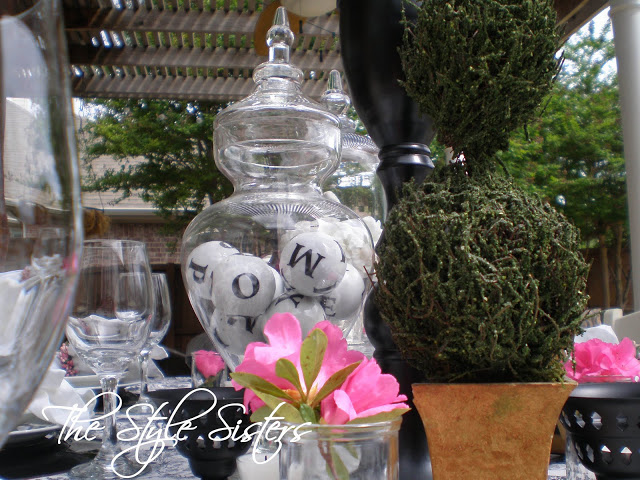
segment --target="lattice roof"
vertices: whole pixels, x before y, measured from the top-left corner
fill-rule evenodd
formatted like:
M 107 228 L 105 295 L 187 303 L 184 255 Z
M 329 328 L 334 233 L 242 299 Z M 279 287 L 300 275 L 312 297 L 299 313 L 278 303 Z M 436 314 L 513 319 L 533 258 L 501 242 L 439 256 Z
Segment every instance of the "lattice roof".
M 254 67 L 266 60 L 265 56 L 258 55 L 254 46 L 254 33 L 262 10 L 274 7 L 273 0 L 106 0 L 63 0 L 67 38 L 71 67 L 74 75 L 73 88 L 75 97 L 110 97 L 165 98 L 190 100 L 233 101 L 248 95 L 254 86 L 251 76 Z M 303 91 L 313 97 L 319 97 L 325 89 L 329 71 L 333 69 L 343 70 L 340 53 L 338 12 L 303 20 L 302 33 L 296 33 L 297 47 L 291 59 L 304 73 Z M 606 5 L 607 0 L 556 0 L 559 22 L 565 26 L 565 37 L 575 31 Z

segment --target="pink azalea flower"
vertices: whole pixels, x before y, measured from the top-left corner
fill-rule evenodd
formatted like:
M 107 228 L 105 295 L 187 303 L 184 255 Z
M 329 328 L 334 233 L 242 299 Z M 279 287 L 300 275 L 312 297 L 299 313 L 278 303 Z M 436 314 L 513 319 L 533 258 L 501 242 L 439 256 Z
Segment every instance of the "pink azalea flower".
M 622 378 L 633 378 L 640 375 L 640 362 L 636 357 L 636 348 L 633 342 L 628 338 L 623 338 L 619 344 L 606 343 L 599 339 L 592 339 L 582 343 L 575 344 L 574 356 L 575 362 L 575 370 L 571 358 L 564 365 L 568 377 L 578 382 L 595 381 L 605 382 Z
M 408 409 L 408 405 L 400 402 L 406 401 L 407 397 L 399 394 L 399 384 L 392 375 L 382 373 L 377 361 L 365 359 L 349 376 L 340 388 L 333 392 L 321 402 L 322 417 L 327 424 L 344 424 L 355 419 L 370 417 L 378 414 L 392 411 L 399 408 Z
M 199 350 L 194 353 L 194 355 L 197 370 L 206 378 L 213 377 L 219 373 L 224 368 L 225 364 L 220 355 L 216 352 L 204 350 Z
M 343 338 L 341 330 L 327 321 L 319 322 L 315 328 L 322 330 L 327 335 L 328 343 L 321 369 L 313 385 L 308 388 L 305 384 L 300 365 L 300 352 L 302 344 L 302 335 L 299 321 L 291 313 L 273 314 L 264 327 L 264 334 L 269 343 L 255 342 L 251 343 L 247 346 L 243 362 L 236 368 L 236 372 L 244 372 L 256 375 L 272 383 L 293 396 L 299 395 L 295 387 L 288 381 L 277 376 L 275 372 L 275 366 L 277 361 L 282 358 L 290 360 L 297 368 L 301 385 L 308 392 L 319 391 L 330 376 L 345 367 L 355 362 L 361 361 L 366 358 L 361 352 L 347 350 L 347 341 Z M 254 412 L 266 404 L 252 391 L 247 388 L 244 394 L 244 404 Z M 235 382 L 231 382 L 237 391 L 244 388 Z

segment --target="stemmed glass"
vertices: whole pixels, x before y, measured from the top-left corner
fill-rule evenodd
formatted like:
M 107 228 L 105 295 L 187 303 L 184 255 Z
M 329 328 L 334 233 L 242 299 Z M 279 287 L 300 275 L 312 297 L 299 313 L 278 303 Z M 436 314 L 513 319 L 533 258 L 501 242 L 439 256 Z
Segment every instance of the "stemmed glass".
M 153 295 L 150 269 L 145 246 L 142 242 L 123 240 L 91 240 L 85 242 L 80 273 L 80 281 L 74 307 L 66 329 L 68 339 L 82 359 L 90 365 L 100 378 L 104 408 L 103 416 L 105 424 L 101 449 L 93 461 L 73 468 L 70 473 L 71 478 L 86 479 L 100 479 L 108 475 L 131 476 L 141 469 L 122 454 L 118 444 L 115 417 L 118 398 L 116 392 L 118 380 L 124 373 L 129 363 L 139 355 L 148 338 L 153 306 Z
M 0 447 L 4 442 L 9 432 L 17 425 L 53 358 L 55 350 L 59 347 L 77 279 L 77 256 L 81 254 L 82 236 L 79 179 L 70 97 L 68 66 L 59 0 L 24 0 L 18 1 L 0 1 Z
M 148 365 L 150 353 L 156 345 L 157 346 L 167 333 L 170 324 L 171 316 L 171 306 L 167 279 L 165 274 L 161 273 L 152 273 L 152 281 L 154 296 L 154 311 L 151 323 L 149 337 L 138 358 L 141 373 L 140 386 L 140 396 L 136 405 L 145 406 L 145 411 L 152 410 L 153 401 L 148 395 Z

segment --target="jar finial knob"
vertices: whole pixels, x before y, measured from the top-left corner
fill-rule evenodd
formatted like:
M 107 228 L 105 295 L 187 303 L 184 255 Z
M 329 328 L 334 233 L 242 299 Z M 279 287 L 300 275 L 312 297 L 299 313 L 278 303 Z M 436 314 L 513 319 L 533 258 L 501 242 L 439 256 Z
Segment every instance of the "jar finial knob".
M 282 77 L 291 78 L 297 81 L 301 81 L 303 75 L 301 70 L 294 66 L 290 65 L 290 54 L 295 38 L 294 34 L 289 25 L 289 20 L 285 7 L 278 7 L 274 17 L 273 26 L 267 31 L 266 42 L 269 48 L 269 57 L 268 61 L 258 66 L 254 72 L 254 80 L 258 81 L 266 77 Z
M 355 130 L 355 122 L 348 117 L 347 113 L 351 104 L 351 99 L 343 89 L 341 76 L 339 71 L 334 69 L 330 72 L 327 87 L 321 98 L 321 102 L 327 110 L 339 117 L 343 129 L 351 130 Z

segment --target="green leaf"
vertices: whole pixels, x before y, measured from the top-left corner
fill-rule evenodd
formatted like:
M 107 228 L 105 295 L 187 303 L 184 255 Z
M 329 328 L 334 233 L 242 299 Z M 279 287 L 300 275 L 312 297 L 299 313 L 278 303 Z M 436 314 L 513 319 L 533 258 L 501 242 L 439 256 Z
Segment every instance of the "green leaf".
M 270 382 L 256 375 L 244 372 L 235 372 L 230 375 L 233 380 L 244 387 L 250 389 L 259 396 L 258 393 L 264 393 L 278 398 L 282 400 L 288 400 L 295 403 L 295 401 L 289 394 Z
M 266 406 L 272 411 L 265 416 L 268 416 L 272 414 L 276 417 L 281 417 L 287 422 L 299 424 L 304 423 L 304 421 L 300 413 L 297 408 L 290 404 L 282 401 L 282 399 L 273 396 L 262 392 L 255 392 L 258 397 L 265 402 Z
M 307 391 L 309 391 L 321 368 L 328 342 L 326 334 L 318 329 L 314 329 L 302 343 L 300 354 L 300 362 Z
M 305 422 L 310 422 L 314 424 L 318 423 L 318 419 L 315 411 L 312 407 L 305 403 L 302 403 L 300 406 L 299 411 L 302 417 Z
M 277 376 L 286 380 L 290 382 L 299 392 L 303 401 L 306 401 L 306 395 L 301 386 L 298 371 L 294 364 L 289 360 L 284 358 L 280 358 L 276 363 L 276 367 L 275 371 Z
M 250 418 L 251 421 L 255 423 L 258 422 L 264 422 L 266 418 L 267 417 L 272 413 L 272 409 L 268 406 L 266 405 L 253 412 Z
M 400 416 L 410 410 L 409 408 L 399 408 L 389 412 L 384 412 L 374 415 L 367 417 L 357 418 L 346 423 L 348 424 L 357 424 L 374 423 L 392 420 Z
M 312 408 L 316 406 L 327 396 L 342 385 L 346 379 L 361 362 L 355 362 L 334 373 L 325 383 L 313 400 L 311 404 Z
M 337 480 L 349 480 L 349 472 L 337 451 L 336 450 L 334 445 L 331 445 L 330 448 L 331 460 L 331 464 L 327 463 L 327 470 L 331 477 Z

